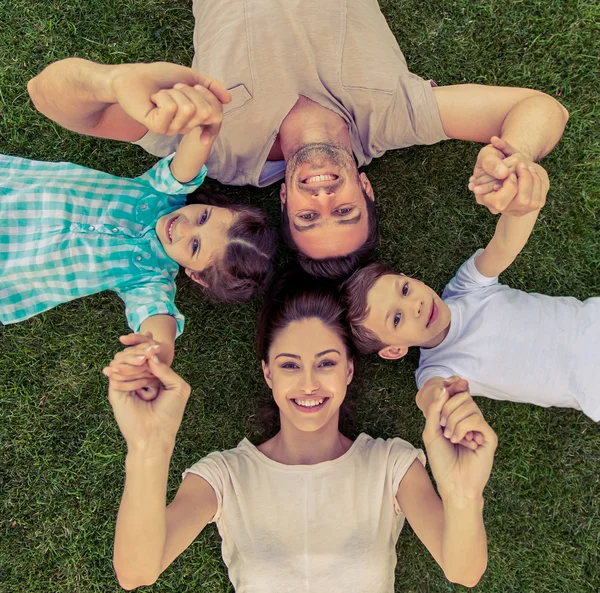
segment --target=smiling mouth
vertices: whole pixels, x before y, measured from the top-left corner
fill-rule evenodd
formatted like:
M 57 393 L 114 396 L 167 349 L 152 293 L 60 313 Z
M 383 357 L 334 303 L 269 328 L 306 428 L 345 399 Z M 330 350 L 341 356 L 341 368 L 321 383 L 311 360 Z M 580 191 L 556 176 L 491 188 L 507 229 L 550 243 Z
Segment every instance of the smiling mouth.
M 426 327 L 429 327 L 437 318 L 438 310 L 436 304 L 435 306 L 435 301 L 433 301 L 430 313 Z
M 171 244 L 172 243 L 173 243 L 172 231 L 173 229 L 174 223 L 178 217 L 179 216 L 175 216 L 166 223 L 165 230 L 167 236 Z
M 319 398 L 302 398 L 290 399 L 296 408 L 305 413 L 314 413 L 323 408 L 329 399 L 329 397 L 323 397 Z
M 321 184 L 324 182 L 333 181 L 337 181 L 339 177 L 338 175 L 327 173 L 328 174 L 323 174 L 308 176 L 299 180 L 302 182 L 300 183 L 309 185 L 312 184 Z

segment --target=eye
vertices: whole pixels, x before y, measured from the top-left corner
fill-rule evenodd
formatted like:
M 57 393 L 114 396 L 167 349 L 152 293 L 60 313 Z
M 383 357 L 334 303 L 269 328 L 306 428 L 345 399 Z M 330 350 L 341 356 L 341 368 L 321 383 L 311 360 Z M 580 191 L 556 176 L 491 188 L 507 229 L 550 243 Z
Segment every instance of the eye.
M 310 221 L 314 220 L 317 216 L 317 214 L 313 212 L 306 212 L 308 213 L 303 213 L 298 215 L 298 218 L 305 221 Z
M 399 313 L 398 313 L 394 316 L 393 323 L 393 327 L 396 328 L 400 322 L 401 318 L 401 314 Z
M 407 281 L 403 286 L 402 289 L 402 294 L 403 296 L 407 296 L 409 289 L 409 285 Z
M 208 210 L 205 210 L 202 215 L 198 218 L 197 223 L 198 225 L 202 225 L 207 221 L 208 217 Z
M 198 249 L 199 243 L 197 239 L 193 239 L 191 243 L 192 255 L 193 256 L 195 255 Z
M 336 214 L 341 215 L 339 216 L 344 216 L 352 212 L 355 209 L 352 207 L 345 207 L 343 208 L 338 208 L 340 209 L 336 210 Z
M 320 368 L 326 368 L 333 367 L 337 365 L 337 362 L 330 360 L 321 360 L 318 366 Z
M 297 364 L 293 362 L 285 362 L 280 365 L 280 368 L 290 370 L 298 369 L 299 368 Z

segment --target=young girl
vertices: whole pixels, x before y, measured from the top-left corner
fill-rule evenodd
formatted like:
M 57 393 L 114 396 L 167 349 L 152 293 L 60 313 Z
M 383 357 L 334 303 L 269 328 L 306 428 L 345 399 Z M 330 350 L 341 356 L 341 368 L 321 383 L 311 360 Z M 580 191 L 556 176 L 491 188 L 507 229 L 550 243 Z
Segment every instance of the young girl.
M 212 453 L 188 469 L 172 503 L 165 505 L 170 459 L 191 387 L 155 357 L 150 357 L 149 368 L 164 385 L 153 402 L 144 401 L 133 391 L 118 391 L 111 379 L 108 396 L 128 448 L 125 487 L 117 520 L 113 561 L 121 587 L 128 589 L 151 584 L 188 547 L 209 522 L 215 522 L 223 539 L 222 553 L 236 592 L 314 591 L 368 593 L 393 593 L 396 545 L 405 517 L 450 580 L 472 586 L 478 582 L 487 563 L 486 535 L 482 517 L 483 491 L 491 470 L 497 439 L 461 383 L 448 386 L 429 407 L 423 437 L 440 496 L 436 494 L 426 471 L 424 454 L 402 439 L 374 439 L 363 433 L 354 442 L 339 431 L 340 409 L 353 376 L 352 343 L 334 292 L 310 285 L 304 278 L 265 302 L 259 326 L 258 341 L 264 376 L 279 409 L 280 430 L 273 438 L 256 446 L 245 438 L 235 449 Z M 448 419 L 449 439 L 442 435 L 439 419 L 443 413 Z
M 105 290 L 113 290 L 123 299 L 128 323 L 134 332 L 150 332 L 161 345 L 160 356 L 163 362 L 172 363 L 174 339 L 183 331 L 184 319 L 174 304 L 175 280 L 179 266 L 211 297 L 225 301 L 240 301 L 250 299 L 269 277 L 277 238 L 260 211 L 246 206 L 232 205 L 200 193 L 190 195 L 203 181 L 207 172 L 204 164 L 219 127 L 207 139 L 206 126 L 193 128 L 184 138 L 175 154 L 160 161 L 146 173 L 134 179 L 121 178 L 68 163 L 48 163 L 0 155 L 0 323 L 7 324 L 18 322 L 68 301 Z

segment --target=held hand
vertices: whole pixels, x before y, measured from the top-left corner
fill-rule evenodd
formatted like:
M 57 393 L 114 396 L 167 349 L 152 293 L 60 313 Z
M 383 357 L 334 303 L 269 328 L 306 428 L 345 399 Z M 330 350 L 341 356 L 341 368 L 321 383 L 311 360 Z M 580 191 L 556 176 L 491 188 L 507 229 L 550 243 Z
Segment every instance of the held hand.
M 429 407 L 423 438 L 431 468 L 441 497 L 453 496 L 474 499 L 480 497 L 489 478 L 497 445 L 497 436 L 485 421 L 479 409 L 467 391 L 450 398 L 447 389 L 442 389 Z M 474 438 L 470 441 L 465 437 L 470 431 Z M 442 418 L 447 419 L 445 428 L 441 426 Z
M 149 369 L 160 385 L 157 397 L 151 401 L 146 401 L 138 396 L 135 391 L 124 391 L 116 388 L 111 378 L 109 382 L 109 400 L 119 427 L 127 443 L 129 450 L 136 448 L 142 449 L 153 442 L 159 441 L 167 445 L 173 444 L 182 419 L 185 407 L 191 391 L 190 386 L 167 365 L 160 362 L 156 356 L 152 356 L 148 361 Z
M 223 116 L 213 113 L 215 103 L 224 104 L 231 102 L 231 96 L 221 83 L 205 75 L 188 68 L 174 64 L 158 62 L 149 64 L 129 64 L 120 66 L 115 70 L 110 82 L 114 98 L 128 115 L 145 126 L 150 131 L 159 134 L 173 135 L 184 133 L 197 126 L 203 121 L 210 125 L 217 123 L 214 119 Z M 194 89 L 193 93 L 174 87 L 180 83 L 188 89 Z M 202 87 L 202 91 L 195 90 L 195 86 Z
M 474 192 L 478 203 L 486 206 L 493 214 L 502 213 L 514 216 L 522 216 L 543 207 L 549 186 L 547 173 L 541 166 L 529 160 L 504 140 L 494 136 L 491 144 L 485 147 L 480 151 L 474 171 L 474 175 L 470 179 L 469 188 Z M 529 182 L 520 182 L 519 178 L 517 163 L 525 163 L 519 167 L 526 167 L 520 171 L 528 170 L 539 177 L 539 189 Z
M 119 337 L 121 342 L 129 347 L 116 354 L 109 366 L 103 369 L 103 374 L 110 378 L 114 388 L 124 391 L 135 391 L 138 396 L 146 400 L 154 399 L 158 393 L 159 382 L 151 372 L 147 362 L 150 357 L 160 353 L 160 344 L 152 339 L 151 331 L 144 334 L 138 334 L 134 333 Z

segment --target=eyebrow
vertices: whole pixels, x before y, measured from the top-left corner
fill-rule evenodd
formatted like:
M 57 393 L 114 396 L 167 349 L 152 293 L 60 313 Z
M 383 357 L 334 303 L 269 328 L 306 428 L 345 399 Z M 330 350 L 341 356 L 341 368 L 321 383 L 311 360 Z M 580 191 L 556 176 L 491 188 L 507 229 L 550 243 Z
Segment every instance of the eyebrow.
M 355 217 L 336 221 L 336 224 L 345 225 L 352 224 L 356 224 L 361 220 L 362 214 L 360 211 Z M 299 226 L 294 220 L 293 224 L 294 228 L 299 232 L 304 232 L 312 229 L 316 227 L 317 223 L 312 224 L 304 226 Z
M 280 357 L 288 357 L 299 360 L 302 358 L 298 355 L 289 353 L 281 353 L 274 358 L 276 359 Z M 338 354 L 339 356 L 340 352 L 338 350 L 334 349 L 328 349 L 317 354 L 316 357 L 317 358 L 321 357 L 329 353 L 333 352 Z

